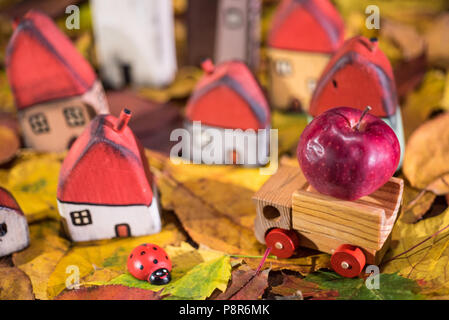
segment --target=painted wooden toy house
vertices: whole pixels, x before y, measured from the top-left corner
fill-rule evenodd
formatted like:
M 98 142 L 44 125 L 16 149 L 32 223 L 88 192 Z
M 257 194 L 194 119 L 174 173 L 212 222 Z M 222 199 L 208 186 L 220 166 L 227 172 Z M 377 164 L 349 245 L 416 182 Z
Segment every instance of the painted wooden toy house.
M 329 0 L 283 0 L 279 5 L 275 14 L 268 37 L 269 77 L 268 91 L 271 105 L 275 108 L 286 110 L 290 109 L 307 111 L 317 81 L 333 53 L 342 45 L 344 38 L 343 20 Z
M 26 145 L 32 148 L 43 151 L 62 151 L 67 149 L 84 129 L 90 120 L 97 114 L 108 112 L 108 107 L 102 86 L 92 68 L 77 50 L 71 42 L 58 28 L 50 18 L 37 11 L 29 11 L 18 24 L 8 44 L 6 59 L 6 68 L 9 81 L 14 97 Z
M 12 253 L 23 249 L 29 245 L 29 232 L 27 220 L 13 196 L 5 189 L 0 187 L 0 257 L 8 255 Z
M 388 59 L 378 46 L 377 39 L 369 39 L 359 36 L 347 40 L 334 56 L 326 67 L 318 83 L 311 101 L 309 113 L 313 117 L 317 116 L 331 108 L 342 106 L 354 107 L 363 110 L 370 105 L 372 109 L 370 113 L 383 119 L 394 130 L 401 145 L 401 164 L 404 151 L 404 138 L 402 120 L 396 89 L 393 71 Z
M 259 62 L 261 0 L 219 0 L 215 1 L 205 0 L 190 0 L 188 3 L 187 20 L 188 30 L 188 63 L 195 65 L 200 65 L 203 60 L 209 57 L 213 57 L 217 64 L 223 62 L 231 60 L 239 60 L 243 61 L 253 70 L 257 69 Z
M 127 125 L 130 117 L 130 113 L 126 108 L 118 119 L 111 115 L 100 115 L 93 119 L 88 127 L 73 145 L 63 163 L 60 173 L 57 195 L 59 211 L 66 229 L 73 241 L 84 241 L 119 237 L 140 236 L 160 232 L 161 226 L 157 194 L 150 170 L 143 149 L 131 130 Z
M 260 32 L 260 22 L 261 0 L 219 0 L 217 16 L 217 25 L 215 43 L 215 60 L 217 64 L 234 59 L 244 61 L 252 70 L 256 70 L 258 66 L 259 60 Z
M 175 45 L 174 24 L 174 16 L 172 6 L 172 1 L 131 0 L 127 1 L 117 0 L 92 0 L 91 7 L 96 47 L 102 78 L 110 85 L 117 88 L 128 84 L 139 85 L 164 86 L 170 83 L 173 79 L 177 70 Z
M 269 107 L 261 88 L 254 76 L 243 62 L 235 61 L 228 61 L 215 67 L 209 59 L 203 63 L 204 75 L 197 85 L 187 104 L 186 113 L 187 120 L 185 125 L 193 137 L 192 150 L 191 154 L 199 154 L 203 150 L 213 149 L 213 145 L 223 136 L 219 159 L 213 163 L 220 164 L 236 163 L 251 166 L 267 164 L 269 155 L 270 125 L 271 119 Z M 203 152 L 202 157 L 203 162 L 211 163 L 212 159 L 208 158 L 208 154 Z M 201 122 L 201 131 L 198 135 L 194 129 L 194 125 Z

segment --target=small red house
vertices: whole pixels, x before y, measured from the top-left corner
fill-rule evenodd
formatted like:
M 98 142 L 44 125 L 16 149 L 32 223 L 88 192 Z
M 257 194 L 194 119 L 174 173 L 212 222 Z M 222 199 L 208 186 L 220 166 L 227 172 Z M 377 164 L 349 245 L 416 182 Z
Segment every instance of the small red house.
M 8 45 L 6 57 L 6 71 L 13 94 L 25 140 L 26 146 L 45 151 L 61 151 L 67 149 L 89 122 L 97 114 L 108 113 L 108 107 L 102 86 L 91 66 L 77 50 L 66 35 L 62 33 L 50 18 L 39 12 L 31 10 L 20 21 L 16 27 Z
M 378 46 L 377 39 L 368 39 L 361 36 L 348 39 L 332 58 L 320 78 L 311 101 L 309 112 L 311 116 L 315 117 L 332 108 L 342 106 L 349 106 L 363 110 L 369 105 L 373 109 L 369 112 L 384 119 L 394 130 L 400 142 L 402 154 L 404 150 L 404 139 L 401 114 L 398 101 L 393 71 L 388 59 Z
M 5 256 L 25 248 L 29 245 L 29 230 L 27 221 L 22 211 L 13 196 L 5 189 L 0 187 L 0 257 Z
M 215 163 L 239 163 L 247 165 L 255 165 L 266 163 L 269 149 L 269 132 L 271 119 L 269 107 L 262 90 L 256 79 L 248 68 L 243 62 L 235 61 L 225 62 L 215 67 L 209 59 L 203 63 L 204 75 L 197 85 L 187 104 L 186 113 L 187 120 L 186 125 L 187 129 L 193 133 L 193 151 L 202 151 L 211 141 L 211 136 L 215 134 L 223 136 L 223 147 L 220 159 L 216 159 Z M 192 126 L 196 121 L 201 123 L 201 137 L 195 135 Z M 235 140 L 242 141 L 246 139 L 253 142 L 246 145 L 242 143 L 232 143 L 233 136 Z M 233 129 L 232 134 L 225 137 L 225 129 Z M 207 161 L 212 159 L 204 159 L 204 153 L 202 158 Z M 258 161 L 249 161 L 256 158 Z
M 99 115 L 93 119 L 86 129 L 69 150 L 61 168 L 57 193 L 58 207 L 66 228 L 71 237 L 75 241 L 85 241 L 118 237 L 139 236 L 160 232 L 161 226 L 157 195 L 148 163 L 142 147 L 127 124 L 130 117 L 130 111 L 125 109 L 118 119 L 111 115 Z
M 344 30 L 343 21 L 338 12 L 333 6 L 329 0 L 283 0 L 279 5 L 274 15 L 272 24 L 268 36 L 269 74 L 270 78 L 269 89 L 270 101 L 273 106 L 280 109 L 299 108 L 307 112 L 311 96 L 317 81 L 332 54 L 343 44 L 344 36 Z

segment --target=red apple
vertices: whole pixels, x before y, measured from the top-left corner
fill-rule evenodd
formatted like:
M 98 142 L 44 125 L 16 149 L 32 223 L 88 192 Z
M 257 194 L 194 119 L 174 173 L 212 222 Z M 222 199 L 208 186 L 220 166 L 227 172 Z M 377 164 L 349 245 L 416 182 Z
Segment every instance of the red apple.
M 400 157 L 400 146 L 394 131 L 381 119 L 368 113 L 369 107 L 363 112 L 357 109 L 345 107 L 339 107 L 327 111 L 315 118 L 304 130 L 300 138 L 297 150 L 299 164 L 308 182 L 320 193 L 347 200 L 355 200 L 361 197 L 372 193 L 386 183 L 394 173 L 398 166 Z

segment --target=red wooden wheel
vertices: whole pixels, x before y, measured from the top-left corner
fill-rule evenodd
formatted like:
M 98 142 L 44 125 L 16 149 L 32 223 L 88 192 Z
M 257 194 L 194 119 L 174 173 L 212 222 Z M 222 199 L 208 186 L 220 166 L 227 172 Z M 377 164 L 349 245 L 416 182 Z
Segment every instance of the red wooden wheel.
M 299 240 L 298 236 L 294 231 L 276 228 L 269 231 L 265 237 L 266 245 L 271 248 L 271 253 L 280 258 L 287 258 L 291 257 L 298 247 L 299 245 Z
M 334 271 L 342 276 L 346 277 L 351 278 L 358 276 L 362 271 L 365 265 L 366 261 L 365 255 L 360 248 L 347 244 L 343 244 L 337 248 L 331 257 L 331 265 Z

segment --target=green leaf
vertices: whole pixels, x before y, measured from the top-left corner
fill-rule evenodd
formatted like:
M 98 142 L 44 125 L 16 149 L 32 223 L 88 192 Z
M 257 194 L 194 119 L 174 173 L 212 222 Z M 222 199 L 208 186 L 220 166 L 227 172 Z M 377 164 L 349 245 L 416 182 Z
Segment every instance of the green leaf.
M 153 285 L 146 281 L 136 279 L 129 273 L 122 274 L 106 283 L 102 282 L 97 282 L 85 283 L 91 285 L 123 285 L 129 287 L 158 291 L 165 288 L 161 295 L 171 295 L 164 299 L 180 299 L 201 300 L 210 296 L 215 289 L 225 291 L 229 280 L 231 276 L 231 265 L 229 256 L 222 256 L 222 257 L 201 263 L 192 268 L 187 272 L 182 268 L 174 268 L 172 272 L 172 280 L 169 284 L 160 286 L 158 285 Z
M 379 289 L 369 289 L 365 284 L 365 279 L 357 278 L 345 278 L 333 272 L 318 272 L 308 275 L 305 280 L 317 283 L 321 289 L 329 289 L 338 291 L 339 295 L 338 299 L 351 300 L 414 300 L 423 298 L 418 294 L 419 288 L 418 284 L 413 280 L 401 277 L 397 273 L 391 274 L 379 274 Z
M 210 261 L 202 263 L 196 266 L 187 273 L 180 279 L 166 286 L 162 294 L 170 294 L 169 299 L 196 299 L 201 300 L 210 296 L 216 288 L 223 292 L 226 290 L 228 282 L 231 276 L 231 271 L 230 256 L 223 256 L 223 257 Z

